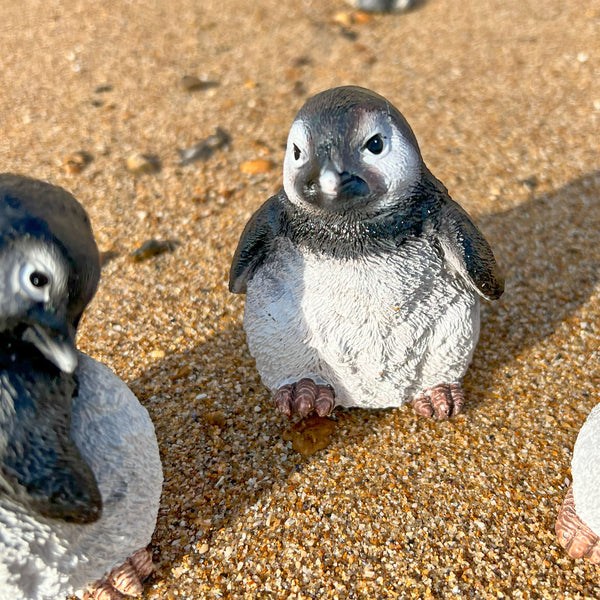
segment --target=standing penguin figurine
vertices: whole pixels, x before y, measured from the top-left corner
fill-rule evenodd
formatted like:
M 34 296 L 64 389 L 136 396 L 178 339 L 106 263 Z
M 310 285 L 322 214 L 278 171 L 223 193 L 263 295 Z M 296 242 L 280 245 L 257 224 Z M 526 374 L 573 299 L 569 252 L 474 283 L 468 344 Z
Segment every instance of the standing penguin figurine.
M 100 273 L 99 257 L 88 216 L 74 197 L 61 188 L 22 176 L 2 174 L 0 180 L 0 600 L 57 600 L 90 587 L 85 596 L 99 600 L 113 600 L 142 592 L 141 582 L 152 572 L 152 558 L 147 548 L 155 526 L 162 483 L 162 472 L 154 429 L 147 412 L 124 383 L 106 367 L 76 350 L 75 335 L 82 312 L 95 293 Z
M 555 525 L 555 529 L 559 542 L 572 558 L 585 558 L 600 566 L 600 403 L 591 412 L 579 433 L 575 444 L 571 467 L 573 483 L 568 491 Z
M 229 288 L 233 293 L 246 293 L 244 324 L 248 345 L 264 384 L 273 391 L 276 405 L 283 414 L 328 415 L 336 405 L 375 408 L 398 406 L 411 402 L 418 415 L 446 418 L 460 413 L 465 399 L 460 382 L 471 360 L 479 332 L 480 296 L 496 300 L 504 289 L 491 248 L 463 209 L 450 198 L 446 189 L 425 167 L 415 136 L 402 114 L 380 95 L 361 87 L 347 86 L 327 90 L 309 99 L 297 114 L 289 133 L 283 171 L 283 190 L 263 204 L 246 225 L 231 265 Z

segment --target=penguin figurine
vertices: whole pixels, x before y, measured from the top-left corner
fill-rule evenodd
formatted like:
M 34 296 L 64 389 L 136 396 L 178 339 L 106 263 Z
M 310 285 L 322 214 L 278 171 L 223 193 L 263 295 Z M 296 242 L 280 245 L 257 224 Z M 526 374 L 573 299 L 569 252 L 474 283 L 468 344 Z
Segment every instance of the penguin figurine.
M 57 600 L 75 592 L 99 600 L 113 600 L 142 592 L 141 582 L 152 572 L 152 558 L 147 548 L 156 522 L 162 482 L 162 472 L 154 429 L 148 414 L 125 384 L 106 367 L 75 349 L 75 337 L 81 314 L 95 293 L 100 273 L 99 256 L 88 217 L 76 199 L 60 187 L 18 175 L 0 174 L 0 600 Z
M 571 467 L 573 482 L 568 491 L 555 525 L 555 529 L 559 542 L 572 558 L 585 558 L 600 566 L 600 403 L 594 407 L 580 431 L 575 444 Z
M 283 170 L 283 189 L 264 203 L 247 223 L 233 258 L 229 283 L 230 292 L 246 294 L 244 322 L 248 345 L 264 384 L 274 392 L 275 403 L 282 413 L 329 415 L 336 405 L 373 408 L 394 407 L 410 402 L 418 414 L 442 419 L 460 413 L 465 399 L 460 382 L 471 360 L 479 332 L 480 297 L 495 299 L 503 293 L 503 282 L 490 246 L 463 209 L 450 198 L 446 189 L 425 166 L 415 136 L 402 114 L 382 96 L 361 87 L 345 86 L 324 91 L 309 99 L 297 114 L 289 132 Z
M 415 7 L 419 2 L 419 0 L 348 0 L 350 5 L 351 5 L 357 9 L 370 12 L 402 12 L 407 11 Z

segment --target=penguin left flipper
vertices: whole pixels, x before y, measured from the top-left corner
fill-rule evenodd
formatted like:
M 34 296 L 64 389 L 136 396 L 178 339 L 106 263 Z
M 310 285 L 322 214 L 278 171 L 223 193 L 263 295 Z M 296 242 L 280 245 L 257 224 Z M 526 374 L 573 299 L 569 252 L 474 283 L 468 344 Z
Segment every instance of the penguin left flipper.
M 282 200 L 285 195 L 282 189 L 277 195 L 271 197 L 259 208 L 246 225 L 242 234 L 232 261 L 229 280 L 229 289 L 232 293 L 245 294 L 247 282 L 264 260 L 272 242 L 282 229 L 282 218 L 284 210 Z
M 13 365 L 10 371 L 6 369 L 2 371 L 2 407 L 6 414 L 0 425 L 0 492 L 29 507 L 43 516 L 81 524 L 94 522 L 100 518 L 102 506 L 101 496 L 93 473 L 69 434 L 71 414 L 70 399 L 75 383 L 71 377 L 51 367 L 44 369 L 42 362 L 33 358 Z M 4 362 L 11 352 L 17 352 L 18 344 L 13 341 L 2 358 Z
M 504 290 L 504 280 L 501 274 L 492 251 L 486 240 L 471 220 L 468 214 L 454 201 L 448 197 L 441 208 L 436 228 L 436 236 L 447 260 L 458 272 L 480 295 L 489 300 L 499 299 Z

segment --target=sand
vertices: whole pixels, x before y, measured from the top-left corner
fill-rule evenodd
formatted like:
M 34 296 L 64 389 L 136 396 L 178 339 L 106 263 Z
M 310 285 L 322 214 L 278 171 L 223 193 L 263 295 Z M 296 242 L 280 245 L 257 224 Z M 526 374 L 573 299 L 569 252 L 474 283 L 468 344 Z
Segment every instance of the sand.
M 580 426 L 600 397 L 600 159 L 600 3 L 520 0 L 428 0 L 406 15 L 361 16 L 340 1 L 75 1 L 25 0 L 0 4 L 0 135 L 1 169 L 50 180 L 72 191 L 90 213 L 100 249 L 108 254 L 99 289 L 84 318 L 78 338 L 80 348 L 108 365 L 132 387 L 155 421 L 166 479 L 153 548 L 157 568 L 142 597 L 149 599 L 276 598 L 600 598 L 600 569 L 584 561 L 570 559 L 556 542 L 553 525 L 569 483 L 572 448 Z M 242 227 L 254 210 L 281 185 L 283 147 L 292 118 L 308 95 L 347 82 L 367 86 L 388 97 L 411 122 L 428 165 L 473 217 L 492 244 L 508 280 L 503 299 L 483 307 L 481 340 L 465 380 L 466 412 L 446 423 L 418 418 L 409 410 L 337 410 L 330 445 L 307 457 L 292 450 L 288 420 L 276 414 L 247 349 L 242 326 L 243 297 L 227 293 L 228 268 Z M 217 147 L 208 159 L 180 166 L 178 152 L 214 134 L 219 126 L 231 136 L 230 146 Z M 168 251 L 135 263 L 128 255 L 150 239 L 172 242 Z M 151 156 L 150 173 L 130 173 L 126 160 L 134 154 Z M 205 83 L 192 92 L 181 85 L 183 76 L 196 76 Z

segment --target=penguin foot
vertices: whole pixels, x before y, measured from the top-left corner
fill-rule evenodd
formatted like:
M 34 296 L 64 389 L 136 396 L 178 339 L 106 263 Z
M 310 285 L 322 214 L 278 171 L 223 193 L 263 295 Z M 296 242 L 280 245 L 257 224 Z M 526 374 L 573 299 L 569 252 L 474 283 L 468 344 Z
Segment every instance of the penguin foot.
M 458 384 L 439 384 L 425 391 L 416 397 L 412 399 L 411 403 L 415 412 L 420 416 L 429 417 L 434 417 L 438 419 L 446 419 L 461 413 L 464 403 L 464 392 Z
M 324 385 L 318 385 L 311 379 L 305 378 L 296 383 L 282 386 L 274 395 L 274 399 L 278 410 L 283 414 L 289 417 L 296 413 L 303 417 L 314 411 L 321 417 L 325 417 L 332 413 L 335 406 L 334 395 L 334 391 L 330 386 Z
M 561 546 L 564 547 L 571 558 L 585 558 L 596 564 L 600 564 L 600 539 L 579 517 L 576 512 L 572 485 L 568 491 L 558 516 L 555 526 L 555 531 Z
M 139 596 L 143 590 L 142 582 L 149 577 L 153 570 L 152 557 L 150 552 L 146 547 L 137 551 L 121 565 L 115 568 L 100 580 L 91 585 L 83 596 L 83 600 L 122 600 L 127 597 Z

